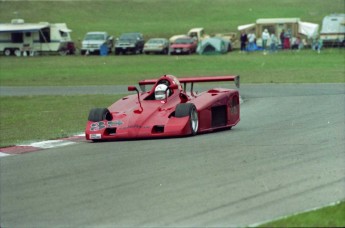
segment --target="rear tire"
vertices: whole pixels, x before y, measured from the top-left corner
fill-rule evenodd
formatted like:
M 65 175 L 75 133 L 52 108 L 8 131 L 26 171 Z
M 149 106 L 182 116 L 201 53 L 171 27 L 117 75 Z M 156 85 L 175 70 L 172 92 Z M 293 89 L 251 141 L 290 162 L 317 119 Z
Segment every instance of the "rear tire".
M 183 104 L 178 104 L 176 107 L 175 113 L 175 117 L 179 118 L 189 116 L 189 120 L 191 131 L 191 135 L 193 136 L 197 134 L 199 124 L 198 117 L 198 113 L 194 104 L 192 103 L 185 103 Z
M 108 120 L 108 121 L 112 120 L 112 116 L 108 109 L 106 108 L 93 108 L 95 109 L 91 109 L 89 113 L 88 120 L 94 122 L 98 122 L 104 120 Z

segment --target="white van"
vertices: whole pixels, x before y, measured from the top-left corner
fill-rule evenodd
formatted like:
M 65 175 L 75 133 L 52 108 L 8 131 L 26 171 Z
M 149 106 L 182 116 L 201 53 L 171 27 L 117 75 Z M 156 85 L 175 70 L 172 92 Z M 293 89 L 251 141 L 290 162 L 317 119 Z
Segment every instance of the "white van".
M 71 38 L 70 34 L 71 30 L 66 27 L 68 26 L 64 23 L 60 23 L 52 24 L 47 22 L 33 23 L 25 23 L 23 19 L 15 19 L 8 23 L 0 23 L 0 51 L 4 56 L 16 55 L 18 56 L 24 54 L 30 53 L 31 55 L 44 52 L 51 53 L 53 52 L 63 54 L 61 55 L 70 54 L 74 54 L 75 49 L 74 44 Z

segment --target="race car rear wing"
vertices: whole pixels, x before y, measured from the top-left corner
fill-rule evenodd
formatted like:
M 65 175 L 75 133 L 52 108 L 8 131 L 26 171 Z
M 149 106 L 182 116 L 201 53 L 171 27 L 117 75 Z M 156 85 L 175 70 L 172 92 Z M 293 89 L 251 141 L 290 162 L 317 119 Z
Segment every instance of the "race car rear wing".
M 178 78 L 179 82 L 184 84 L 183 88 L 186 89 L 186 85 L 187 83 L 191 83 L 191 87 L 193 88 L 193 83 L 208 82 L 227 81 L 234 81 L 235 84 L 238 89 L 240 86 L 240 76 L 238 75 L 233 75 L 231 76 L 216 76 L 198 77 Z M 143 80 L 139 81 L 139 84 L 143 92 L 144 90 L 145 92 L 145 85 L 150 85 L 154 84 L 159 80 L 157 79 L 146 79 L 148 80 Z
M 234 81 L 237 88 L 241 87 L 240 86 L 240 76 L 238 75 L 234 76 L 221 76 L 203 77 L 198 77 L 180 78 L 179 80 L 180 82 L 185 84 L 186 83 L 205 82 L 209 82 L 224 81 Z

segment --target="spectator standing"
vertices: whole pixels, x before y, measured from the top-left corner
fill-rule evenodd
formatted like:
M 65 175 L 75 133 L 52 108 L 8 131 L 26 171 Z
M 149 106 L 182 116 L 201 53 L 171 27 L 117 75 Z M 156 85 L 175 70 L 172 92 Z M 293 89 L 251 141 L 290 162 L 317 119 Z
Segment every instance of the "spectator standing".
M 297 37 L 294 41 L 292 45 L 291 49 L 297 49 L 298 51 L 302 49 L 304 45 L 303 44 L 302 40 L 301 40 L 300 36 L 297 36 Z
M 248 50 L 251 51 L 255 50 L 255 43 L 256 37 L 254 33 L 252 32 L 248 34 L 248 42 L 249 40 Z
M 317 49 L 318 53 L 321 53 L 321 50 L 323 46 L 323 41 L 320 37 L 317 41 L 317 46 L 316 51 Z
M 261 36 L 262 40 L 262 46 L 263 50 L 266 50 L 267 42 L 270 37 L 270 35 L 267 29 L 264 29 L 263 33 L 262 31 L 262 38 Z
M 284 49 L 284 38 L 285 30 L 283 29 L 280 34 L 280 36 L 281 48 Z
M 291 31 L 290 29 L 284 33 L 284 41 L 283 46 L 284 44 L 284 49 L 290 49 L 290 43 L 291 35 Z
M 246 50 L 246 44 L 248 40 L 248 37 L 245 31 L 243 31 L 242 30 L 240 39 L 241 41 L 241 52 Z
M 312 50 L 317 50 L 317 45 L 318 47 L 317 43 L 318 43 L 317 37 L 315 34 L 312 38 L 312 45 L 311 46 Z
M 277 48 L 278 40 L 274 33 L 272 33 L 270 37 L 270 42 L 271 40 L 270 47 L 270 51 L 273 52 L 277 52 Z

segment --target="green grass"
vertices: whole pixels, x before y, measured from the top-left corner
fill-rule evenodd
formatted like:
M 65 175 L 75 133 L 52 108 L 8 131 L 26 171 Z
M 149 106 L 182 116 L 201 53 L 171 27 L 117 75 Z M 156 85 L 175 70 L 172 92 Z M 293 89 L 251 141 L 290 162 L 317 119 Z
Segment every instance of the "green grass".
M 87 121 L 89 110 L 95 107 L 106 107 L 122 96 L 116 95 L 111 96 L 98 95 L 82 95 L 78 96 L 35 96 L 9 97 L 1 98 L 0 107 L 1 110 L 0 115 L 1 122 L 0 123 L 0 147 L 25 143 L 27 142 L 60 138 L 70 136 L 74 134 L 83 132 Z
M 2 57 L 0 62 L 1 72 L 0 78 L 2 86 L 59 86 L 92 85 L 124 85 L 137 83 L 141 79 L 157 77 L 164 74 L 172 74 L 178 77 L 239 74 L 243 83 L 293 83 L 344 82 L 344 59 L 345 49 L 325 49 L 321 54 L 308 50 L 297 52 L 288 51 L 265 55 L 260 52 L 245 54 L 241 54 L 236 51 L 225 55 L 213 56 L 202 56 L 198 55 L 184 56 L 162 56 L 158 55 L 116 56 L 112 55 L 107 57 L 91 56 L 87 57 L 81 56 L 48 56 L 20 58 L 16 57 L 6 58 Z
M 258 226 L 261 227 L 345 227 L 345 201 L 338 204 L 313 211 L 303 213 L 274 221 Z

